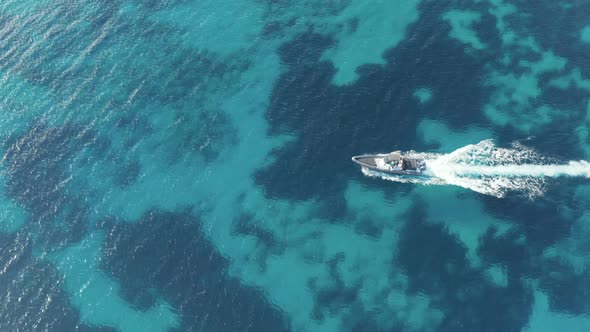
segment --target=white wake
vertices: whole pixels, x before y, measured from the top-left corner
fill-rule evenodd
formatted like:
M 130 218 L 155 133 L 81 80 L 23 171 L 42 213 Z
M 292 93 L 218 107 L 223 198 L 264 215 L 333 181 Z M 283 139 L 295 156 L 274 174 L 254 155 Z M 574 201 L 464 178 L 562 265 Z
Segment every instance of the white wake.
M 425 159 L 427 167 L 426 176 L 415 177 L 388 175 L 363 168 L 363 173 L 368 176 L 380 177 L 391 181 L 416 183 L 428 185 L 454 185 L 497 197 L 503 197 L 509 192 L 519 192 L 531 197 L 541 196 L 544 192 L 547 178 L 560 177 L 581 177 L 590 178 L 590 163 L 586 161 L 571 161 L 563 165 L 552 159 L 544 157 L 532 149 L 515 142 L 510 148 L 500 148 L 495 146 L 492 140 L 486 140 L 477 144 L 469 145 L 458 149 L 448 154 L 430 154 L 410 153 L 414 156 Z

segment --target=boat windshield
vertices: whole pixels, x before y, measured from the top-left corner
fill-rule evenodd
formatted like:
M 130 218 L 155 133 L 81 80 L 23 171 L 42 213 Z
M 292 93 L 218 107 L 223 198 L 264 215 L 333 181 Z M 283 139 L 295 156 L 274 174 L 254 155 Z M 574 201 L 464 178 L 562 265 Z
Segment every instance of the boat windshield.
M 393 152 L 389 154 L 385 157 L 385 162 L 390 163 L 397 163 L 402 159 L 400 154 L 396 152 Z

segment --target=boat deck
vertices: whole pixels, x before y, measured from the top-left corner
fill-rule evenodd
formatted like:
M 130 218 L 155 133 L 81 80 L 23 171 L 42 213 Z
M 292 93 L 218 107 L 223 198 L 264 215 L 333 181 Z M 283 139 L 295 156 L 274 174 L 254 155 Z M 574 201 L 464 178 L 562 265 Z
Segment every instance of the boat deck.
M 376 161 L 374 157 L 364 157 L 360 158 L 357 158 L 358 162 L 375 167 L 377 167 L 377 165 Z

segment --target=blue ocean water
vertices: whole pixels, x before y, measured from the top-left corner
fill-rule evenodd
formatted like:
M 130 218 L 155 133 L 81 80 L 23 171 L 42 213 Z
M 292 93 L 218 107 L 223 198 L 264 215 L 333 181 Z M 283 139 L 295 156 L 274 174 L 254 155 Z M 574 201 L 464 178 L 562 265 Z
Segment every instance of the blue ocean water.
M 586 162 L 590 157 L 590 4 L 582 1 L 460 0 L 338 0 L 334 1 L 204 0 L 139 1 L 135 0 L 4 0 L 0 6 L 0 331 L 556 331 L 590 331 L 590 208 L 590 168 Z M 436 156 L 431 165 L 438 181 L 385 177 L 363 172 L 349 160 L 354 154 L 414 150 Z

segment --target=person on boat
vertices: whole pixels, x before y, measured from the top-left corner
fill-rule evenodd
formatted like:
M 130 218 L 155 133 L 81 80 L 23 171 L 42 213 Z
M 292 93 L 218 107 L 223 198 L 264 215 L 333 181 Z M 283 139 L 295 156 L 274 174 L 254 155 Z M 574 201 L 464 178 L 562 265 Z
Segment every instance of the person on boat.
M 398 165 L 401 170 L 405 170 L 405 167 L 406 163 L 405 163 L 403 158 L 402 157 L 399 161 Z

